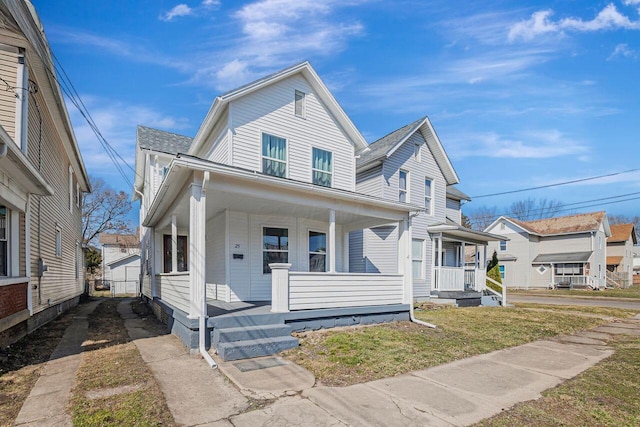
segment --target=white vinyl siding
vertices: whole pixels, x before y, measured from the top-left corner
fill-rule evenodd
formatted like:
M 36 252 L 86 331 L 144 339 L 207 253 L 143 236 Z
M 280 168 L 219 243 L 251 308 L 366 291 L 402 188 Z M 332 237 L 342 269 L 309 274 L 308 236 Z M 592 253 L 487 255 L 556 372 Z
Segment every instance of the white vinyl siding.
M 356 190 L 357 192 L 378 197 L 383 197 L 383 188 L 382 165 L 380 165 L 357 174 L 356 181 Z
M 446 198 L 446 216 L 451 219 L 455 221 L 456 223 L 461 224 L 462 220 L 461 208 L 460 201 L 454 199 Z
M 288 178 L 304 182 L 311 182 L 310 159 L 312 147 L 318 148 L 332 152 L 333 170 L 333 188 L 353 191 L 355 187 L 355 166 L 354 147 L 351 141 L 334 121 L 332 116 L 304 78 L 300 74 L 271 85 L 231 102 L 231 125 L 234 132 L 232 146 L 233 166 L 260 171 L 262 170 L 262 158 L 261 135 L 265 133 L 275 135 L 286 139 L 288 147 Z M 298 120 L 292 117 L 295 89 L 305 93 L 305 120 Z
M 8 88 L 7 84 L 12 87 L 20 87 L 17 83 L 18 55 L 18 49 L 11 46 L 0 45 L 0 78 L 7 82 L 5 85 L 0 79 L 0 84 L 2 88 L 0 91 L 0 124 L 19 147 L 20 142 L 15 140 L 16 108 L 17 104 L 16 99 L 16 93 L 19 91 Z

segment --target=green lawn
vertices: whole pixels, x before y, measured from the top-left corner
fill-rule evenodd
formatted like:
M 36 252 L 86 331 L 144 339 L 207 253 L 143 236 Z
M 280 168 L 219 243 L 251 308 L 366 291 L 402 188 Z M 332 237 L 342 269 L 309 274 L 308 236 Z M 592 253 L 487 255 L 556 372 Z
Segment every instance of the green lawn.
M 300 347 L 286 352 L 284 356 L 310 370 L 323 385 L 342 386 L 403 374 L 410 371 L 423 369 L 463 358 L 562 334 L 569 334 L 605 323 L 603 319 L 576 315 L 567 313 L 496 307 L 477 307 L 473 308 L 450 308 L 420 311 L 415 312 L 419 319 L 438 325 L 436 330 L 413 323 L 402 322 L 373 326 L 301 333 L 299 337 L 301 341 Z
M 507 289 L 507 295 L 511 294 L 524 295 L 565 296 L 590 297 L 594 297 L 598 298 L 602 297 L 609 298 L 607 297 L 627 298 L 640 299 L 640 285 L 634 285 L 629 288 L 623 289 L 609 289 L 597 291 L 591 290 L 570 290 L 566 289 L 556 290 L 534 289 L 530 290 L 518 289 Z

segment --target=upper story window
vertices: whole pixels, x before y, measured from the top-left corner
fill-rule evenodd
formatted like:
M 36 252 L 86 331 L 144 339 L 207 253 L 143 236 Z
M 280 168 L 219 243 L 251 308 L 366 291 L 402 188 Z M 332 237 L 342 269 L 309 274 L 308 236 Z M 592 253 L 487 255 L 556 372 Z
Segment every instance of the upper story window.
M 73 203 L 74 197 L 73 176 L 73 170 L 71 166 L 69 166 L 68 173 L 68 183 L 69 203 L 69 211 L 72 212 Z
M 407 202 L 409 201 L 407 189 L 408 189 L 408 172 L 400 169 L 399 173 L 398 192 L 399 190 L 398 197 L 400 202 Z
M 55 235 L 55 246 L 56 256 L 61 257 L 62 255 L 62 229 L 58 226 L 56 226 Z
M 312 148 L 312 180 L 313 184 L 319 185 L 327 187 L 332 187 L 332 173 L 333 169 L 332 158 L 332 153 L 328 151 L 316 148 Z
M 422 145 L 417 143 L 415 144 L 414 145 L 414 157 L 417 162 L 421 162 L 422 160 L 421 152 L 422 150 Z
M 500 251 L 506 251 L 507 245 L 507 244 L 506 240 L 501 240 L 500 243 Z
M 425 207 L 425 212 L 430 215 L 434 214 L 433 213 L 432 202 L 433 204 L 433 181 L 430 179 L 426 178 L 425 181 L 425 201 L 424 199 Z
M 286 178 L 287 166 L 287 146 L 285 139 L 264 133 L 262 135 L 262 172 L 269 175 Z
M 305 117 L 305 102 L 306 94 L 303 92 L 296 90 L 295 92 L 295 96 L 294 107 L 295 115 L 299 117 Z
M 602 240 L 603 240 L 601 235 L 598 235 L 598 249 L 601 250 L 602 248 Z
M 76 183 L 76 188 L 75 199 L 76 207 L 80 208 L 81 202 L 81 194 L 79 182 Z

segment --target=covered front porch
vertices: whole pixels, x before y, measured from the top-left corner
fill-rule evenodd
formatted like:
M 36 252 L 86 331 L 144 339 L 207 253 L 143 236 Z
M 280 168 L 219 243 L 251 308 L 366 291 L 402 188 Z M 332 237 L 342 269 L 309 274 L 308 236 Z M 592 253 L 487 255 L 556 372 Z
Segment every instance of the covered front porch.
M 434 271 L 432 292 L 464 292 L 468 291 L 481 292 L 486 289 L 486 276 L 487 242 L 505 240 L 505 237 L 468 229 L 448 219 L 446 223 L 427 227 L 433 241 L 434 261 Z M 466 262 L 466 252 L 469 247 L 473 248 L 473 255 L 470 264 Z
M 590 273 L 590 261 L 593 251 L 584 251 L 586 252 L 556 253 L 540 254 L 536 256 L 532 262 L 532 267 L 542 279 L 548 281 L 550 288 L 596 288 L 597 286 Z
M 273 177 L 189 157 L 178 157 L 173 163 L 143 224 L 152 229 L 154 253 L 151 289 L 153 298 L 185 314 L 188 320 L 212 315 L 207 324 L 213 326 L 217 318 L 230 314 L 219 310 L 226 304 L 249 304 L 262 313 L 267 310 L 272 314 L 287 314 L 286 320 L 330 317 L 337 318 L 355 314 L 408 312 L 411 299 L 411 244 L 409 214 L 420 207 L 384 200 L 356 193 Z M 349 272 L 349 232 L 388 223 L 398 225 L 398 271 L 393 274 L 358 274 Z

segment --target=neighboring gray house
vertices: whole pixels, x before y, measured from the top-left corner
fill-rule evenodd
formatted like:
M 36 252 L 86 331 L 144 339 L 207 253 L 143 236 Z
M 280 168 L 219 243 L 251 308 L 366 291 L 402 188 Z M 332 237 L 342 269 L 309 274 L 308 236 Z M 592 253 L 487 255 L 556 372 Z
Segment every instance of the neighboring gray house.
M 213 336 L 212 344 L 225 360 L 269 354 L 298 344 L 289 332 L 296 330 L 408 318 L 412 306 L 410 217 L 424 208 L 422 203 L 416 205 L 392 199 L 383 199 L 356 191 L 356 151 L 365 151 L 368 144 L 307 61 L 250 83 L 217 97 L 194 139 L 143 127 L 138 128 L 135 193 L 141 201 L 141 262 L 143 266 L 142 295 L 152 303 L 155 311 L 189 347 L 203 349 L 206 334 Z M 385 273 L 355 273 L 350 268 L 349 232 L 396 223 L 395 245 L 396 271 Z M 438 190 L 444 196 L 444 187 Z
M 415 298 L 426 298 L 438 296 L 439 292 L 448 292 L 447 297 L 453 297 L 450 292 L 481 291 L 485 288 L 485 249 L 488 242 L 501 240 L 505 237 L 471 230 L 461 226 L 461 203 L 471 199 L 455 187 L 459 179 L 445 151 L 428 118 L 424 117 L 385 136 L 358 152 L 356 184 L 357 191 L 392 201 L 407 202 L 422 207 L 411 219 L 412 253 L 412 276 Z M 350 271 L 366 273 L 387 273 L 395 271 L 397 261 L 395 245 L 397 230 L 395 223 L 353 232 L 350 236 Z M 480 255 L 472 266 L 465 267 L 465 247 L 471 247 Z M 473 297 L 479 301 L 479 295 Z
M 606 287 L 606 238 L 610 236 L 611 232 L 605 212 L 594 212 L 525 222 L 502 216 L 484 230 L 490 233 L 498 233 L 510 239 L 508 241 L 490 242 L 489 253 L 497 252 L 502 280 L 510 288 L 551 288 L 560 286 L 602 288 Z
M 634 257 L 633 252 L 634 246 L 637 242 L 636 232 L 634 224 L 617 224 L 611 226 L 611 236 L 607 238 L 607 269 L 610 273 L 607 274 L 607 280 L 611 285 L 626 288 L 630 286 L 633 282 L 633 263 Z
M 140 266 L 140 243 L 138 235 L 128 234 L 115 234 L 101 233 L 99 236 L 99 241 L 102 247 L 101 251 L 102 259 L 102 278 L 105 283 L 109 283 L 112 294 L 116 295 L 123 294 L 139 294 Z

